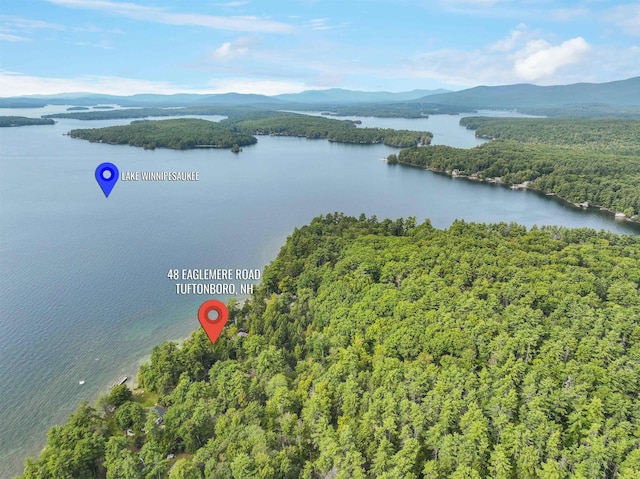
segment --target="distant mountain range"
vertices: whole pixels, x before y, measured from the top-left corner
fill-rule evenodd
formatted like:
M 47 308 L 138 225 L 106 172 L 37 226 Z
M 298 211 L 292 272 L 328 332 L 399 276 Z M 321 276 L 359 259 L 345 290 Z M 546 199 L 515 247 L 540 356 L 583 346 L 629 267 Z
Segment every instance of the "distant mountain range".
M 68 93 L 52 95 L 35 95 L 7 98 L 0 98 L 0 107 L 9 104 L 19 104 L 25 106 L 41 106 L 45 104 L 83 105 L 110 104 L 117 104 L 123 106 L 153 106 L 158 107 L 223 105 L 276 104 L 296 103 L 315 104 L 383 103 L 399 102 L 413 100 L 429 95 L 450 92 L 444 89 L 432 90 L 415 90 L 408 92 L 377 92 L 355 91 L 340 89 L 329 89 L 325 90 L 310 90 L 299 93 L 270 96 L 255 94 L 226 93 L 222 94 L 176 94 L 170 95 L 148 94 L 140 94 L 129 96 L 118 96 L 87 93 Z
M 640 107 L 640 76 L 629 79 L 604 83 L 579 83 L 570 85 L 542 86 L 523 84 L 500 86 L 481 86 L 455 92 L 444 90 L 415 90 L 408 92 L 377 92 L 355 91 L 341 89 L 311 90 L 299 93 L 271 96 L 233 93 L 205 95 L 199 94 L 177 94 L 171 95 L 141 94 L 129 96 L 118 96 L 83 93 L 68 93 L 56 95 L 39 95 L 5 98 L 0 98 L 0 107 L 38 107 L 47 104 L 83 105 L 115 104 L 133 107 L 178 107 L 220 105 L 254 105 L 279 108 L 295 107 L 296 104 L 329 107 L 333 105 L 362 104 L 413 105 L 414 110 L 419 104 L 477 109 L 550 108 L 602 105 L 617 107 Z
M 383 103 L 400 102 L 414 100 L 437 94 L 449 93 L 452 91 L 443 89 L 431 90 L 417 90 L 396 93 L 381 91 L 374 92 L 362 91 L 356 91 L 335 88 L 324 90 L 311 90 L 293 94 L 280 94 L 273 97 L 286 102 L 332 104 L 343 103 Z
M 125 107 L 178 107 L 193 106 L 226 105 L 273 104 L 281 104 L 282 102 L 276 98 L 263 95 L 230 93 L 205 95 L 201 94 L 174 94 L 170 95 L 152 94 L 139 94 L 128 96 L 120 96 L 86 93 L 66 93 L 53 95 L 35 95 L 19 97 L 0 98 L 0 107 L 10 107 L 14 105 L 18 107 L 39 107 L 47 104 L 58 105 L 76 105 L 89 106 L 107 104 L 115 104 Z
M 580 83 L 568 85 L 548 86 L 539 86 L 528 84 L 520 84 L 501 86 L 481 86 L 459 91 L 432 95 L 416 100 L 423 102 L 480 109 L 488 108 L 560 107 L 570 105 L 604 105 L 627 106 L 640 106 L 640 77 L 635 77 L 630 79 L 597 84 L 593 83 Z

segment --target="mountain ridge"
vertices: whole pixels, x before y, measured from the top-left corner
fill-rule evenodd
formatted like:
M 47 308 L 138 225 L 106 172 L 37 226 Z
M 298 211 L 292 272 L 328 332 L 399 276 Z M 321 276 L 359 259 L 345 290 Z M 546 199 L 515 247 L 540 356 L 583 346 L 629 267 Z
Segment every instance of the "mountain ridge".
M 432 95 L 415 100 L 446 105 L 464 106 L 474 108 L 512 108 L 535 107 L 553 107 L 571 105 L 604 105 L 627 106 L 640 106 L 640 77 L 633 77 L 628 79 L 602 83 L 578 83 L 566 85 L 540 86 L 526 83 L 496 86 L 479 86 L 454 92 Z
M 428 90 L 430 89 L 416 89 L 409 91 L 397 92 L 352 90 L 337 88 L 323 90 L 307 90 L 299 93 L 274 95 L 274 98 L 286 101 L 290 101 L 298 103 L 354 103 L 397 102 L 415 100 L 436 94 L 447 93 L 452 91 L 443 89 Z
M 270 96 L 258 94 L 234 93 L 208 94 L 179 93 L 170 95 L 152 94 L 139 94 L 127 96 L 120 96 L 77 92 L 52 95 L 35 95 L 0 98 L 0 108 L 23 107 L 37 107 L 47 105 L 82 105 L 117 104 L 124 107 L 180 107 L 226 105 L 250 105 L 280 108 L 293 108 L 305 106 L 315 108 L 343 108 L 347 105 L 383 105 L 413 109 L 420 108 L 419 104 L 437 111 L 439 106 L 472 109 L 526 109 L 531 112 L 537 108 L 542 115 L 555 113 L 544 109 L 565 110 L 569 108 L 577 112 L 611 108 L 616 111 L 630 108 L 635 111 L 640 109 L 640 76 L 627 79 L 601 83 L 578 83 L 566 85 L 541 86 L 525 83 L 495 86 L 478 86 L 459 91 L 427 90 L 415 90 L 403 92 L 372 92 L 335 88 L 323 90 L 309 90 L 298 93 L 284 94 Z

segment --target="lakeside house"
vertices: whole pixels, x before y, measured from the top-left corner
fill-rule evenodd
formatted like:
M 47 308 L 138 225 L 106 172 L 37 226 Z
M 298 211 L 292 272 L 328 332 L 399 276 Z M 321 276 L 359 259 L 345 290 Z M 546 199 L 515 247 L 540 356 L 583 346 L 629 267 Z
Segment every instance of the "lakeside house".
M 155 422 L 158 425 L 162 423 L 164 418 L 164 416 L 166 413 L 166 409 L 156 404 L 156 405 L 151 408 L 151 409 L 155 410 L 158 416 L 158 417 Z

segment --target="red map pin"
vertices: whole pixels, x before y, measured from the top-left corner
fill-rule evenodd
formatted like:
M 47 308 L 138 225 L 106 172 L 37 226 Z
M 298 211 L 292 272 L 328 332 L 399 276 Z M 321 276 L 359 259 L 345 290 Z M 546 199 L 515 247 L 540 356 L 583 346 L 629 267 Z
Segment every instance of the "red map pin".
M 218 338 L 228 319 L 228 310 L 225 304 L 217 300 L 208 300 L 201 305 L 198 312 L 198 317 L 199 321 L 213 345 Z M 210 319 L 209 314 L 214 311 L 217 312 L 217 318 L 214 319 Z

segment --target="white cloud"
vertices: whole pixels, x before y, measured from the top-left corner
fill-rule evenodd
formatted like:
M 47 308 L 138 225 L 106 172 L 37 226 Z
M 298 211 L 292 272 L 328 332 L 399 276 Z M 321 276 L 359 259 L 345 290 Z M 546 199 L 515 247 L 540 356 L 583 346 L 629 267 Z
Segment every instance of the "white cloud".
M 315 18 L 317 19 L 312 19 L 304 22 L 303 25 L 307 28 L 313 30 L 332 30 L 348 26 L 351 22 L 344 22 L 340 24 L 334 25 L 329 24 L 329 18 Z
M 31 39 L 26 37 L 11 34 L 5 33 L 0 33 L 0 40 L 4 41 L 13 42 L 27 41 L 31 41 Z
M 113 28 L 105 29 L 89 24 L 90 25 L 79 26 L 73 27 L 72 30 L 77 32 L 90 33 L 116 34 L 121 35 L 125 32 L 118 28 Z
M 126 96 L 141 93 L 170 94 L 181 93 L 194 93 L 209 94 L 235 92 L 274 95 L 284 93 L 297 92 L 319 87 L 315 84 L 312 85 L 297 81 L 258 80 L 247 78 L 220 78 L 210 80 L 206 88 L 196 88 L 164 82 L 109 76 L 84 76 L 72 78 L 37 77 L 23 74 L 18 72 L 0 71 L 0 91 L 3 97 L 37 94 L 42 95 L 75 92 L 84 92 Z
M 230 42 L 225 42 L 211 54 L 211 58 L 217 61 L 228 61 L 235 58 L 249 54 L 249 48 L 257 42 L 254 38 L 242 37 Z
M 581 63 L 584 59 L 584 55 L 592 49 L 582 37 L 578 37 L 568 40 L 557 46 L 553 46 L 543 39 L 533 37 L 539 33 L 530 31 L 526 25 L 521 23 L 511 31 L 509 36 L 489 46 L 486 52 L 479 53 L 480 57 L 495 53 L 501 54 L 491 59 L 498 65 L 513 62 L 513 71 L 517 77 L 513 80 L 535 81 L 550 77 L 560 68 Z
M 500 40 L 489 47 L 489 51 L 512 51 L 522 40 L 528 30 L 527 26 L 521 22 L 515 29 L 510 31 L 510 35 L 506 38 Z
M 635 3 L 617 6 L 603 16 L 604 21 L 612 24 L 621 29 L 625 33 L 630 35 L 639 36 L 640 34 L 640 3 L 634 2 Z
M 405 71 L 396 72 L 400 76 L 408 76 L 413 78 L 430 79 L 437 79 L 452 85 L 470 86 L 482 83 L 501 83 L 505 73 L 504 62 L 500 61 L 498 55 L 488 55 L 480 50 L 470 51 L 447 49 L 418 53 L 407 67 L 400 67 Z
M 562 22 L 571 21 L 589 15 L 589 10 L 585 8 L 581 7 L 575 8 L 562 8 L 551 10 L 549 13 L 549 18 L 555 21 Z
M 626 48 L 622 48 L 618 46 L 611 45 L 603 47 L 594 47 L 585 62 L 584 75 L 582 81 L 606 81 L 617 80 L 640 76 L 640 46 L 631 46 Z
M 161 82 L 110 76 L 83 76 L 76 78 L 39 77 L 15 72 L 1 71 L 0 76 L 0 91 L 4 97 L 37 94 L 52 94 L 74 92 L 85 92 L 118 95 L 129 95 L 141 93 L 171 94 L 176 93 L 208 93 L 208 90 L 195 90 L 184 86 L 176 85 L 166 82 Z
M 213 4 L 216 6 L 229 8 L 247 5 L 247 4 L 251 3 L 248 1 L 229 1 L 231 2 L 219 3 Z
M 462 4 L 476 6 L 490 6 L 494 5 L 498 3 L 503 3 L 511 0 L 446 0 L 445 3 L 452 4 Z
M 516 59 L 514 66 L 514 71 L 519 78 L 526 81 L 534 81 L 550 77 L 559 69 L 566 66 L 580 63 L 591 48 L 587 42 L 581 37 L 578 37 L 568 40 L 557 46 L 553 46 L 543 40 L 531 41 L 520 51 L 516 54 L 519 58 Z
M 34 30 L 43 29 L 63 30 L 67 29 L 63 25 L 20 17 L 7 15 L 0 15 L 0 21 L 2 24 L 0 27 L 0 41 L 17 42 L 31 41 L 32 40 L 29 36 Z
M 111 43 L 108 39 L 104 39 L 98 42 L 90 42 L 84 41 L 72 42 L 72 44 L 80 46 L 86 46 L 94 48 L 99 48 L 105 50 L 112 50 L 113 48 L 112 44 Z
M 147 6 L 126 2 L 119 2 L 107 0 L 46 0 L 51 3 L 65 7 L 98 10 L 139 20 L 182 26 L 196 26 L 223 30 L 253 32 L 278 33 L 288 33 L 294 30 L 292 26 L 285 23 L 254 17 L 246 17 L 235 16 L 229 17 L 184 13 L 174 13 L 160 8 Z
M 559 84 L 583 81 L 608 81 L 633 76 L 640 68 L 637 59 L 634 61 L 631 54 L 621 49 L 604 53 L 602 48 L 593 48 L 581 36 L 554 45 L 541 38 L 531 39 L 534 33 L 519 27 L 514 31 L 505 39 L 490 45 L 472 50 L 461 50 L 449 49 L 421 52 L 415 55 L 412 61 L 406 62 L 395 71 L 397 75 L 414 78 L 437 79 L 451 85 L 474 86 L 480 84 L 493 85 L 526 82 L 541 84 Z
M 4 25 L 8 25 L 17 28 L 26 30 L 43 29 L 66 30 L 65 26 L 58 24 L 36 20 L 20 17 L 5 15 L 0 15 L 0 21 L 2 21 Z

